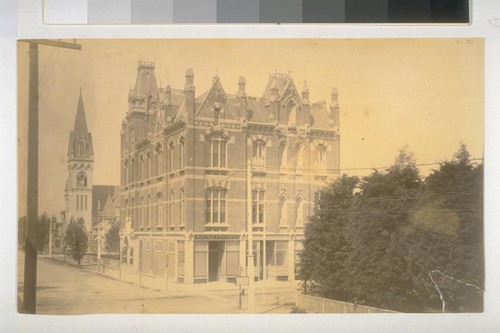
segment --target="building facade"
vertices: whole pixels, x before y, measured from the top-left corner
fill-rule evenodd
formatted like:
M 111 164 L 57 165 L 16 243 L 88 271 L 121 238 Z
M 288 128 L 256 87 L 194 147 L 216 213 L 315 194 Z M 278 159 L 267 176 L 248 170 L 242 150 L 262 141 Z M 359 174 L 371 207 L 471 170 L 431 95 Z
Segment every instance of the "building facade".
M 65 190 L 65 216 L 68 220 L 68 222 L 72 219 L 77 222 L 83 223 L 87 232 L 91 232 L 92 228 L 92 203 L 93 173 L 94 163 L 92 134 L 88 131 L 82 93 L 80 89 L 80 91 L 73 131 L 70 132 L 68 146 L 67 163 L 68 173 Z
M 187 283 L 201 283 L 220 280 L 231 281 L 241 275 L 246 275 L 248 238 L 247 229 L 247 201 L 252 201 L 251 209 L 255 279 L 296 279 L 298 254 L 302 249 L 305 225 L 315 209 L 314 203 L 321 188 L 339 175 L 339 112 L 337 91 L 333 89 L 330 104 L 325 101 L 310 103 L 308 89 L 305 83 L 300 93 L 289 74 L 274 73 L 270 75 L 262 97 L 247 96 L 245 78 L 241 77 L 235 85 L 236 94 L 226 93 L 219 77 L 215 76 L 209 91 L 196 96 L 193 70 L 188 69 L 185 76 L 185 85 L 182 90 L 157 86 L 153 63 L 138 62 L 136 85 L 129 93 L 129 106 L 121 127 L 121 178 L 122 264 L 140 272 L 161 276 L 168 275 L 169 279 Z M 251 184 L 246 181 L 247 161 L 251 163 Z M 251 187 L 252 198 L 247 197 L 247 185 Z

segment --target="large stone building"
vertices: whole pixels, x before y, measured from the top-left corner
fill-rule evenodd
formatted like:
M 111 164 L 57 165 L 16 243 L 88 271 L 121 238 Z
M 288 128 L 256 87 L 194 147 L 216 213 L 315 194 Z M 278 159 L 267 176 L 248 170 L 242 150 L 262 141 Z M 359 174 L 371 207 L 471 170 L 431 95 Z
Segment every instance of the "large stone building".
M 237 276 L 246 274 L 247 250 L 247 200 L 252 200 L 253 249 L 256 279 L 296 279 L 298 254 L 301 250 L 305 224 L 315 208 L 314 202 L 319 189 L 339 175 L 339 112 L 336 89 L 332 90 L 331 101 L 310 102 L 308 89 L 305 83 L 300 93 L 290 74 L 275 73 L 270 75 L 261 98 L 246 95 L 244 76 L 235 82 L 236 94 L 226 93 L 219 78 L 215 76 L 208 91 L 196 97 L 193 70 L 188 69 L 185 76 L 185 86 L 182 90 L 158 86 L 153 63 L 139 62 L 135 88 L 128 93 L 129 107 L 122 123 L 121 136 L 121 215 L 123 239 L 122 262 L 132 269 L 163 277 L 166 268 L 169 279 L 187 283 L 200 283 L 220 280 L 231 281 Z M 246 160 L 251 160 L 252 177 L 251 186 L 252 198 L 247 198 Z

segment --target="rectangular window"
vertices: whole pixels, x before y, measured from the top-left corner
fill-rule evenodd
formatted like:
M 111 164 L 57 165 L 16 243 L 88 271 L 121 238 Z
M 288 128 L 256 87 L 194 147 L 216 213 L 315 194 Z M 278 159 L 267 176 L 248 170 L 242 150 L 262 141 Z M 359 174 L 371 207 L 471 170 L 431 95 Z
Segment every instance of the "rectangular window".
M 264 194 L 264 190 L 260 189 L 252 191 L 253 196 L 252 205 L 252 223 L 255 224 L 262 224 L 264 223 L 265 213 Z
M 174 192 L 175 191 L 171 190 L 170 197 L 170 202 L 169 206 L 170 210 L 170 226 L 173 227 L 174 225 Z
M 259 167 L 264 167 L 265 165 L 265 142 L 264 142 L 260 140 L 259 141 L 255 141 L 253 144 L 253 165 Z
M 79 210 L 79 195 L 77 195 L 76 198 L 76 210 Z
M 209 167 L 218 168 L 225 168 L 227 164 L 226 162 L 227 158 L 226 154 L 227 146 L 227 142 L 221 138 L 216 139 L 208 140 L 205 148 L 205 158 Z
M 163 250 L 163 241 L 155 241 L 155 251 L 158 252 L 162 252 Z
M 206 191 L 206 223 L 210 224 L 217 223 L 226 223 L 227 190 L 220 188 L 213 188 Z
M 275 266 L 288 266 L 287 263 L 287 255 L 288 243 L 285 241 L 276 241 L 275 243 L 274 254 L 272 260 L 272 264 Z
M 84 200 L 84 208 L 86 212 L 87 210 L 87 195 L 85 195 Z

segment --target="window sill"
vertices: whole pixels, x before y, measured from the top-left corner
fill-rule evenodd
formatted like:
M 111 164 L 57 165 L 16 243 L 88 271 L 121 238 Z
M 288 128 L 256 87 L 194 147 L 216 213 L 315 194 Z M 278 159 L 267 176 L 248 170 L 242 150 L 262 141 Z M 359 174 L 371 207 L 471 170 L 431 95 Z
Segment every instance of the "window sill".
M 204 225 L 206 229 L 225 229 L 229 228 L 229 224 L 223 223 L 208 223 Z

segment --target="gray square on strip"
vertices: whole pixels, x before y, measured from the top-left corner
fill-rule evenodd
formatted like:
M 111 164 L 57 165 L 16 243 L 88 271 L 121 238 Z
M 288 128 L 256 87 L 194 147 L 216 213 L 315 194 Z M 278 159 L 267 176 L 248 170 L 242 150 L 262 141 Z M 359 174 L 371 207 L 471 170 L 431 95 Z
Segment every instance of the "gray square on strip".
M 217 23 L 217 0 L 174 0 L 174 23 Z
M 217 23 L 259 23 L 259 0 L 217 0 Z
M 260 0 L 260 22 L 265 23 L 302 23 L 302 0 Z
M 88 4 L 87 0 L 44 0 L 44 23 L 49 24 L 87 24 L 87 18 Z
M 88 24 L 122 24 L 131 23 L 131 0 L 88 0 Z
M 156 24 L 173 23 L 173 0 L 132 0 L 132 24 Z

